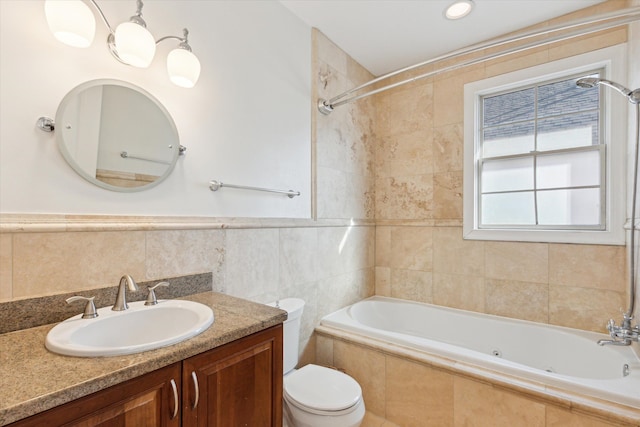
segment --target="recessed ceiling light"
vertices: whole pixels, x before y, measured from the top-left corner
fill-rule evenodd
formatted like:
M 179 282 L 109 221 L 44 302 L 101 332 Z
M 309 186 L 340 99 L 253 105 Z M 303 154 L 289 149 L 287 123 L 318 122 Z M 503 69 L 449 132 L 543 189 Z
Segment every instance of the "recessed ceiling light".
M 462 18 L 469 14 L 472 10 L 474 6 L 473 0 L 457 0 L 446 9 L 445 13 L 445 17 L 451 20 L 454 20 Z

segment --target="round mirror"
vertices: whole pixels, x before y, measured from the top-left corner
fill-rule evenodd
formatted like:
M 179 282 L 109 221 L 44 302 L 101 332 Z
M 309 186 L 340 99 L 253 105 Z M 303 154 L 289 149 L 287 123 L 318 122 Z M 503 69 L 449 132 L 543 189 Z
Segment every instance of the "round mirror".
M 64 158 L 77 173 L 93 184 L 114 191 L 128 192 L 139 191 L 155 186 L 167 177 L 173 169 L 180 153 L 179 139 L 176 127 L 169 113 L 158 100 L 142 89 L 126 82 L 114 80 L 95 80 L 81 84 L 69 92 L 60 103 L 55 118 L 57 144 Z

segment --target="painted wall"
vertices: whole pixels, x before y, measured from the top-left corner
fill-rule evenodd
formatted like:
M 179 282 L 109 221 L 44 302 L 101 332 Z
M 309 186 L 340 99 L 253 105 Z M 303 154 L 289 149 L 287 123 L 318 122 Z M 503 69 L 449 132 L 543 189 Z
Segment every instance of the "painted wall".
M 463 84 L 624 42 L 628 33 L 625 27 L 570 41 L 558 43 L 464 68 L 378 95 L 376 129 L 376 293 L 498 315 L 603 332 L 607 320 L 613 316 L 620 323 L 619 308 L 627 306 L 628 293 L 625 246 L 607 246 L 462 240 L 463 116 Z M 569 19 L 612 10 L 624 6 L 624 2 L 608 2 L 570 15 Z M 640 57 L 629 55 L 636 78 Z
M 170 83 L 166 74 L 166 56 L 176 45 L 169 40 L 159 44 L 153 63 L 147 70 L 122 65 L 111 56 L 106 45 L 107 29 L 97 20 L 95 41 L 88 49 L 75 49 L 57 41 L 47 28 L 42 1 L 3 0 L 0 4 L 0 169 L 0 213 L 48 213 L 270 217 L 309 218 L 311 210 L 310 75 L 310 28 L 276 1 L 201 1 L 151 0 L 145 3 L 143 15 L 153 36 L 181 35 L 183 26 L 190 30 L 190 44 L 202 63 L 201 77 L 194 89 L 182 89 Z M 54 135 L 41 132 L 33 126 L 40 115 L 54 116 L 59 103 L 68 91 L 83 82 L 102 78 L 125 80 L 147 90 L 169 110 L 176 124 L 182 143 L 188 150 L 169 179 L 156 188 L 136 194 L 109 192 L 87 183 L 71 170 L 57 150 Z M 211 192 L 207 183 L 213 179 L 230 183 L 298 190 L 303 194 L 294 199 L 234 190 Z M 126 20 L 135 12 L 135 1 L 99 1 L 112 26 Z

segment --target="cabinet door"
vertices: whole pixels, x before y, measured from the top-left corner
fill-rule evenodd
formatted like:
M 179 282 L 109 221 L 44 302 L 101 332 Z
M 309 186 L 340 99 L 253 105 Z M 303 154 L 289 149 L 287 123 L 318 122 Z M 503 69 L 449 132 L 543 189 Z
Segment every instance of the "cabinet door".
M 183 411 L 183 426 L 230 427 L 250 426 L 255 427 L 282 426 L 282 324 L 183 361 L 183 382 L 184 386 Z
M 169 366 L 49 410 L 11 425 L 16 427 L 39 426 L 51 427 L 60 425 L 78 427 L 158 427 L 180 427 L 180 405 L 179 394 L 174 392 L 174 385 L 177 392 L 181 391 L 181 362 Z

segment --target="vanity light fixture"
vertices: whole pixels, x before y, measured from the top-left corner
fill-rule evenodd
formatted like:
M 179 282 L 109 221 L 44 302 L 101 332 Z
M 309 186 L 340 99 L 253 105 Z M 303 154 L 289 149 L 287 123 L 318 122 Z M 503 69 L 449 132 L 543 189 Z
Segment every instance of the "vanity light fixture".
M 457 0 L 447 8 L 445 12 L 445 16 L 447 19 L 454 20 L 460 19 L 468 15 L 472 10 L 474 6 L 473 0 Z
M 118 25 L 115 30 L 111 26 L 95 0 L 86 0 L 94 6 L 109 31 L 107 44 L 112 55 L 119 61 L 127 65 L 142 68 L 147 68 L 153 60 L 157 44 L 165 40 L 173 39 L 179 41 L 179 45 L 168 54 L 167 61 L 167 69 L 171 82 L 181 87 L 190 88 L 195 85 L 200 75 L 201 67 L 198 58 L 194 55 L 188 42 L 188 30 L 184 28 L 182 37 L 176 36 L 166 36 L 155 40 L 151 33 L 146 29 L 146 24 L 142 17 L 143 0 L 136 0 L 137 6 L 136 13 L 129 20 Z M 73 47 L 87 47 L 92 44 L 95 33 L 95 17 L 86 3 L 81 0 L 45 0 L 45 14 L 49 28 L 58 40 Z

